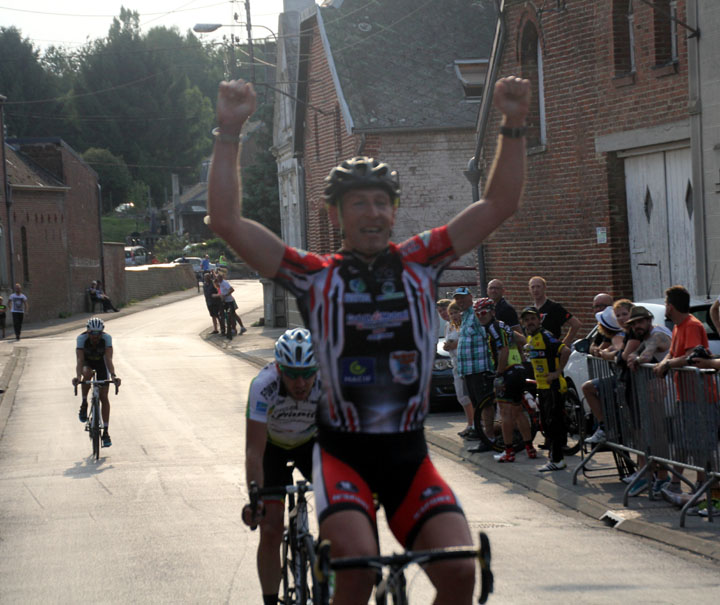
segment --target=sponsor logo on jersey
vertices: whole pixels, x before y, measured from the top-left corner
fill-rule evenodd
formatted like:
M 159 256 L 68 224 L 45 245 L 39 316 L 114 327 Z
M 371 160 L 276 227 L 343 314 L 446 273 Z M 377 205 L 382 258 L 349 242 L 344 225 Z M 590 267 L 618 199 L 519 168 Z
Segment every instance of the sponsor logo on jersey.
M 390 368 L 394 382 L 406 385 L 412 384 L 418 380 L 418 370 L 417 359 L 418 355 L 417 351 L 396 351 L 390 353 Z
M 396 291 L 395 282 L 390 280 L 383 282 L 381 289 L 381 294 L 376 297 L 377 300 L 380 301 L 396 299 L 405 297 L 404 291 Z
M 391 331 L 377 331 L 367 336 L 367 340 L 373 342 L 392 339 L 395 335 L 395 332 Z
M 257 411 L 263 413 L 267 411 L 268 407 L 267 403 L 263 401 L 257 401 L 255 405 L 256 412 Z
M 360 357 L 356 358 L 346 358 L 341 360 L 341 379 L 343 385 L 350 385 L 352 386 L 374 384 L 375 380 L 375 362 L 374 358 L 368 357 Z
M 365 292 L 367 288 L 365 283 L 362 278 L 357 278 L 350 280 L 349 285 L 350 288 L 353 292 L 358 293 Z
M 385 312 L 377 311 L 373 313 L 350 313 L 346 315 L 346 323 L 354 327 L 359 330 L 375 330 L 385 328 L 399 327 L 405 322 L 409 320 L 409 313 L 406 309 L 401 311 Z
M 344 296 L 344 301 L 347 303 L 368 303 L 372 302 L 372 298 L 371 294 L 367 293 L 346 293 Z
M 336 483 L 336 489 L 347 492 L 354 493 L 358 493 L 359 491 L 358 487 L 350 481 L 345 480 L 341 480 Z
M 443 488 L 437 485 L 433 485 L 435 486 L 430 486 L 423 490 L 421 494 L 421 500 L 426 500 L 431 497 L 442 492 Z
M 430 243 L 431 235 L 431 230 L 427 230 L 417 235 L 422 242 L 426 246 L 424 247 L 428 247 Z

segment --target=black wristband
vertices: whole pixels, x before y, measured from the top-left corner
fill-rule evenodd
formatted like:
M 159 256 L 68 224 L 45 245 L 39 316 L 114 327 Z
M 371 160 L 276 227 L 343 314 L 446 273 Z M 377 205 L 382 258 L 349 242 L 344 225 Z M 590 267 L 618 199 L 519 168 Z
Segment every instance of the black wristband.
M 525 136 L 527 129 L 525 126 L 521 127 L 513 128 L 505 126 L 500 126 L 500 134 L 505 137 L 512 138 L 521 138 Z

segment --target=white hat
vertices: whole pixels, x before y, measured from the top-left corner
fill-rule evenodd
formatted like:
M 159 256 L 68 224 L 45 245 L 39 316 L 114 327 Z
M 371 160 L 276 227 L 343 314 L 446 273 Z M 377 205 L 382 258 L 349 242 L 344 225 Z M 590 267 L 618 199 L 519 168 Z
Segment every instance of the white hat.
M 609 306 L 602 311 L 595 314 L 595 316 L 599 324 L 605 328 L 611 331 L 618 332 L 622 330 L 616 318 L 613 308 Z

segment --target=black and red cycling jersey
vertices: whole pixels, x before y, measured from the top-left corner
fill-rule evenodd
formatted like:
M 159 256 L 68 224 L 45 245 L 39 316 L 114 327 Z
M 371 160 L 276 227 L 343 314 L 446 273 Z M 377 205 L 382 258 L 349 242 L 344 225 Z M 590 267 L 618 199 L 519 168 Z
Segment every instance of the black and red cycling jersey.
M 400 245 L 392 244 L 369 264 L 352 252 L 319 255 L 287 247 L 275 280 L 295 295 L 306 325 L 312 331 L 315 353 L 321 369 L 327 396 L 318 404 L 318 426 L 335 431 L 373 433 L 396 433 L 421 429 L 428 410 L 429 387 L 436 350 L 437 316 L 435 309 L 436 282 L 441 273 L 456 257 L 445 225 L 412 237 Z

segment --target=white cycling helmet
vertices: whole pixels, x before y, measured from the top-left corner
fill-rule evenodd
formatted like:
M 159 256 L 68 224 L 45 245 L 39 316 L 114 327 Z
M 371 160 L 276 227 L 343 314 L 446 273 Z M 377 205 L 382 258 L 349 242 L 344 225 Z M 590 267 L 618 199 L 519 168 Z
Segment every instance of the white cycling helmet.
M 275 345 L 275 359 L 279 365 L 292 368 L 311 368 L 317 366 L 313 351 L 311 335 L 307 329 L 301 328 L 288 329 L 288 330 L 280 336 Z
M 86 325 L 88 331 L 100 331 L 100 332 L 104 331 L 104 324 L 103 320 L 98 317 L 94 317 L 89 319 Z

